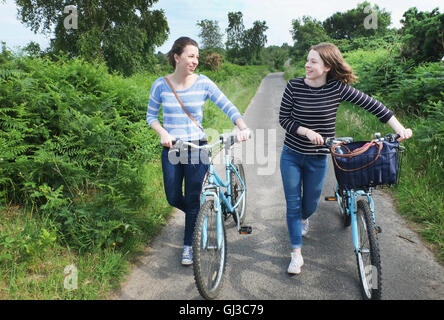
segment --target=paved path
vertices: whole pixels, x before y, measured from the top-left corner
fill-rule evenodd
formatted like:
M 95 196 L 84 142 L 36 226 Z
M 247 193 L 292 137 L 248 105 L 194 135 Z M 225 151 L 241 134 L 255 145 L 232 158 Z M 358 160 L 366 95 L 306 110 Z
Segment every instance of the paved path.
M 228 256 L 227 275 L 220 299 L 345 299 L 352 300 L 361 298 L 356 264 L 351 239 L 351 230 L 343 228 L 335 202 L 323 202 L 324 195 L 331 195 L 335 182 L 330 160 L 327 180 L 318 210 L 311 219 L 309 237 L 304 239 L 303 252 L 305 264 L 300 275 L 290 277 L 286 272 L 289 263 L 290 249 L 285 217 L 285 203 L 279 167 L 279 159 L 284 133 L 278 124 L 278 115 L 281 96 L 286 84 L 281 73 L 272 73 L 263 80 L 245 115 L 245 120 L 255 133 L 255 137 L 242 147 L 244 161 L 253 164 L 246 164 L 246 176 L 248 187 L 247 212 L 246 224 L 253 226 L 253 235 L 238 235 L 231 221 L 228 225 Z M 382 227 L 383 232 L 379 237 L 382 261 L 383 299 L 444 299 L 444 268 L 435 261 L 433 256 L 416 234 L 407 227 L 407 222 L 395 212 L 390 197 L 378 190 L 375 194 L 378 225 Z M 183 267 L 180 263 L 183 237 L 184 213 L 175 212 L 169 222 L 129 275 L 118 294 L 118 299 L 201 299 L 194 282 L 192 267 Z

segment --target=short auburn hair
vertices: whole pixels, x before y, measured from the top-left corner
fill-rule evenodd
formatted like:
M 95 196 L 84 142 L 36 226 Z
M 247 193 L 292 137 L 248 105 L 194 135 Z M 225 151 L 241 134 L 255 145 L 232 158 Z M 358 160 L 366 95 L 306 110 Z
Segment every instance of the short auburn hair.
M 341 53 L 337 46 L 331 43 L 324 42 L 316 45 L 311 46 L 309 50 L 313 50 L 317 51 L 326 66 L 331 68 L 327 76 L 330 79 L 334 79 L 339 80 L 347 84 L 355 82 L 358 78 L 354 73 L 351 67 L 347 64 L 343 58 Z

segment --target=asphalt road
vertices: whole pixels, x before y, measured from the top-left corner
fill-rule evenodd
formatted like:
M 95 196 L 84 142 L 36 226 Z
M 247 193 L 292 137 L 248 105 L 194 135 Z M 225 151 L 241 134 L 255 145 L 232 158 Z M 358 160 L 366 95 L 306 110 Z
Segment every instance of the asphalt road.
M 226 277 L 220 299 L 254 300 L 259 299 L 340 299 L 353 300 L 361 299 L 356 262 L 351 240 L 351 230 L 342 226 L 336 203 L 323 201 L 324 195 L 331 195 L 335 184 L 333 169 L 329 159 L 329 170 L 318 210 L 311 218 L 308 237 L 304 238 L 302 251 L 305 263 L 300 275 L 290 276 L 286 272 L 290 259 L 290 247 L 285 217 L 285 203 L 279 167 L 279 160 L 284 133 L 278 124 L 279 105 L 286 84 L 281 73 L 272 73 L 265 77 L 245 114 L 245 120 L 254 133 L 254 138 L 236 149 L 236 153 L 245 163 L 248 192 L 246 225 L 251 225 L 254 232 L 250 235 L 239 235 L 231 220 L 227 226 L 228 251 Z M 396 213 L 390 196 L 377 190 L 374 194 L 376 203 L 376 218 L 383 231 L 379 236 L 382 265 L 382 281 L 383 299 L 444 299 L 444 267 L 437 263 L 431 253 L 405 220 Z M 192 267 L 183 267 L 180 263 L 183 244 L 184 213 L 176 211 L 163 230 L 132 270 L 116 295 L 116 299 L 182 299 L 187 300 L 202 299 L 195 285 Z

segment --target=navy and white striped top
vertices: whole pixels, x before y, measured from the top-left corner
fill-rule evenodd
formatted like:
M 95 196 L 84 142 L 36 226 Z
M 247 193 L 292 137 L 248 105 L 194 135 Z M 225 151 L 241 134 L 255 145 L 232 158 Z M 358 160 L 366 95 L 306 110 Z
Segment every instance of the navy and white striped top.
M 333 79 L 329 79 L 326 84 L 320 87 L 311 87 L 306 84 L 303 78 L 296 78 L 289 81 L 283 95 L 279 115 L 279 120 L 280 124 L 286 131 L 284 144 L 293 150 L 305 154 L 320 154 L 315 150 L 323 148 L 322 146 L 313 145 L 307 137 L 296 134 L 299 125 L 317 132 L 325 138 L 335 136 L 335 131 L 336 115 L 339 104 L 343 101 L 347 101 L 363 108 L 379 118 L 381 122 L 385 123 L 393 116 L 393 112 L 386 107 L 380 102 L 366 94 L 338 80 Z
M 182 108 L 171 89 L 168 85 L 163 77 L 156 79 L 151 88 L 147 112 L 147 122 L 150 127 L 153 122 L 158 121 L 158 115 L 161 104 L 163 109 L 163 126 L 173 137 L 186 141 L 194 141 L 201 140 L 206 136 L 201 130 L 189 117 Z M 199 124 L 202 124 L 203 114 L 203 106 L 208 98 L 219 107 L 224 113 L 228 115 L 233 123 L 241 116 L 240 112 L 233 104 L 220 90 L 214 82 L 210 80 L 206 75 L 199 74 L 197 79 L 189 89 L 181 91 L 176 91 L 181 100 L 188 111 Z

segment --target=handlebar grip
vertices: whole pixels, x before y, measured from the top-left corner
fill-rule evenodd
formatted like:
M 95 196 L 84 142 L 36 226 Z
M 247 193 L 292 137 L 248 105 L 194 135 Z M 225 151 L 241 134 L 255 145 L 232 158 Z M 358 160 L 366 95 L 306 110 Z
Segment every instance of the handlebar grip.
M 235 143 L 242 142 L 237 139 L 237 134 L 234 134 L 234 143 Z M 251 131 L 248 136 L 248 139 L 252 138 L 251 137 Z
M 172 143 L 173 149 L 176 142 L 176 140 L 172 140 Z M 158 143 L 159 146 L 163 146 L 161 142 Z
M 227 134 L 221 134 L 220 137 L 224 143 L 229 144 L 230 146 L 236 143 L 240 142 L 242 142 L 238 140 L 237 135 L 236 133 L 231 133 Z M 248 139 L 249 138 L 251 138 L 251 133 L 250 131 Z
M 182 147 L 183 145 L 183 141 L 181 140 L 173 140 L 172 142 L 172 146 L 168 152 L 169 154 L 175 152 L 179 151 Z

